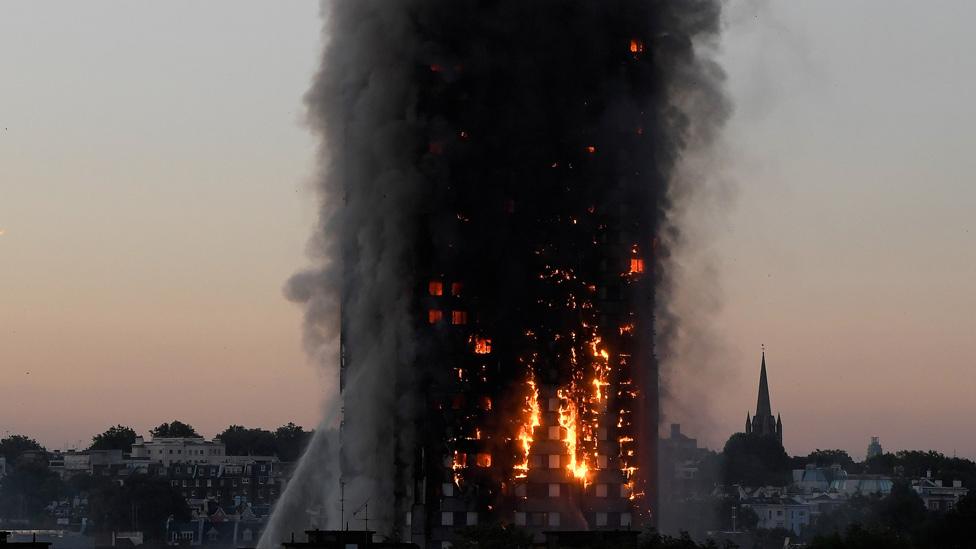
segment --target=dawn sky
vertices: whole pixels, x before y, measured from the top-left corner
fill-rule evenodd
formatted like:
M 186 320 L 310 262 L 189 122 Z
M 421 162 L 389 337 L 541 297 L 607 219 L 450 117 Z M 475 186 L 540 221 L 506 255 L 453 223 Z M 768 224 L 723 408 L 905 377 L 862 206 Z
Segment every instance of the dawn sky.
M 0 433 L 29 433 L 51 448 L 79 445 L 111 424 L 126 423 L 141 431 L 176 417 L 210 436 L 232 423 L 273 428 L 288 421 L 314 426 L 326 383 L 305 359 L 300 344 L 301 311 L 281 296 L 283 281 L 301 266 L 316 207 L 308 183 L 314 171 L 315 140 L 304 127 L 302 96 L 311 79 L 321 46 L 316 2 L 170 2 L 152 5 L 123 2 L 15 2 L 0 3 L 0 377 Z M 713 448 L 741 426 L 754 405 L 761 343 L 766 343 L 773 410 L 783 415 L 787 451 L 802 455 L 817 447 L 840 447 L 861 458 L 872 434 L 888 449 L 923 448 L 976 457 L 971 417 L 976 413 L 976 242 L 973 131 L 976 126 L 976 61 L 970 53 L 976 5 L 961 1 L 825 1 L 798 3 L 733 2 L 722 54 L 736 111 L 725 137 L 723 175 L 735 185 L 725 209 L 702 211 L 714 236 L 707 249 L 718 261 L 723 308 L 714 319 L 722 353 L 700 382 L 712 385 L 712 420 L 678 418 Z

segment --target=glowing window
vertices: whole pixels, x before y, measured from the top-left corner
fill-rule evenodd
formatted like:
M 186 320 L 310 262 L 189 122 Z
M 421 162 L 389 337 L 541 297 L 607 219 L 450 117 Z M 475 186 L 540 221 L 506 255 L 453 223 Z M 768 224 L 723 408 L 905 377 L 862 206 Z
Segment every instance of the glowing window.
M 630 263 L 630 273 L 636 274 L 644 272 L 644 260 L 639 258 L 631 258 Z
M 601 469 L 606 469 L 608 465 L 607 455 L 601 454 L 599 455 L 598 456 L 598 468 Z
M 463 288 L 463 284 L 460 282 L 452 282 L 451 285 L 451 295 L 457 297 L 461 295 Z
M 435 296 L 443 296 L 443 282 L 435 280 L 429 282 L 428 290 L 430 295 Z
M 560 466 L 560 455 L 556 454 L 548 455 L 548 465 L 550 469 L 558 469 Z
M 548 438 L 551 440 L 561 440 L 562 436 L 561 435 L 561 431 L 559 426 L 549 426 L 548 429 Z
M 487 354 L 491 353 L 491 339 L 476 337 L 475 340 L 475 347 L 474 352 L 477 354 Z
M 452 311 L 452 316 L 451 320 L 453 325 L 462 325 L 467 324 L 467 320 L 468 316 L 466 311 L 460 311 L 454 310 L 456 311 Z
M 435 324 L 439 322 L 443 319 L 443 311 L 435 309 L 431 309 L 428 313 L 428 320 L 430 324 Z
M 630 40 L 630 45 L 629 49 L 632 54 L 638 54 L 644 52 L 644 45 L 642 41 L 635 39 Z
M 478 467 L 487 468 L 491 466 L 491 454 L 483 453 L 479 453 L 481 454 L 477 454 L 476 461 Z

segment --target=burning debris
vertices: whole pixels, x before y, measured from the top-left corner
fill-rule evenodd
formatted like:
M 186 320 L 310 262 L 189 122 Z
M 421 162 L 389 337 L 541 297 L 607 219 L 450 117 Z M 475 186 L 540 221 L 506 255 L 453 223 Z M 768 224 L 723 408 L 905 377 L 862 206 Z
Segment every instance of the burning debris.
M 323 68 L 308 96 L 312 123 L 323 136 L 322 225 L 313 242 L 326 260 L 320 270 L 295 276 L 288 291 L 307 306 L 307 341 L 314 356 L 326 361 L 329 342 L 341 331 L 339 453 L 305 456 L 339 472 L 348 501 L 370 501 L 371 522 L 392 536 L 433 546 L 451 539 L 451 526 L 497 520 L 539 529 L 623 528 L 653 520 L 658 410 L 654 312 L 660 302 L 658 234 L 666 227 L 672 170 L 683 149 L 689 119 L 698 116 L 677 99 L 688 85 L 708 86 L 711 79 L 690 77 L 702 68 L 693 43 L 718 31 L 719 1 L 431 0 L 343 0 L 330 4 Z M 318 526 L 337 528 L 343 522 L 334 483 L 322 488 Z

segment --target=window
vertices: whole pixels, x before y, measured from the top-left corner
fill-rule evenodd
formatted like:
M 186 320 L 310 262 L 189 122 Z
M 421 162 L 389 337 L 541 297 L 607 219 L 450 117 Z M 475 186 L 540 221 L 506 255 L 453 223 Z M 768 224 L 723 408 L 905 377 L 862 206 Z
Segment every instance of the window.
M 443 296 L 443 281 L 433 280 L 429 282 L 428 289 L 430 296 Z
M 598 456 L 598 468 L 601 469 L 606 469 L 608 466 L 608 459 L 606 455 L 602 454 L 601 454 L 599 455 Z
M 428 322 L 431 324 L 435 324 L 441 321 L 443 317 L 443 311 L 435 309 L 431 309 L 428 313 Z
M 453 512 L 441 512 L 441 524 L 444 526 L 453 526 L 454 520 Z
M 620 487 L 620 497 L 623 498 L 630 498 L 631 494 L 631 488 L 629 485 L 625 484 L 621 484 Z
M 491 466 L 491 454 L 483 453 L 479 453 L 481 454 L 477 454 L 476 463 L 478 467 L 487 468 Z
M 253 534 L 251 530 L 249 529 L 245 529 L 242 534 L 242 541 L 246 541 L 248 542 L 253 540 Z
M 460 296 L 464 285 L 460 282 L 453 282 L 451 285 L 451 295 L 456 297 Z
M 630 273 L 635 274 L 644 273 L 644 260 L 639 258 L 631 258 L 630 263 Z
M 559 399 L 557 398 L 549 398 L 548 401 L 548 411 L 552 412 L 554 411 L 558 411 L 559 409 Z
M 517 526 L 526 526 L 526 512 L 515 512 L 514 520 Z
M 453 325 L 462 325 L 467 324 L 468 316 L 466 311 L 453 310 L 452 313 L 452 321 L 451 319 Z
M 550 498 L 556 498 L 560 497 L 560 484 L 556 483 L 550 483 L 548 486 L 548 494 Z
M 625 526 L 629 527 L 632 523 L 631 513 L 625 513 L 621 513 L 620 518 L 620 526 Z
M 478 512 L 467 512 L 466 517 L 466 525 L 470 526 L 474 526 L 478 524 Z
M 442 495 L 446 497 L 452 497 L 454 494 L 454 487 L 453 483 L 442 483 Z
M 515 495 L 518 497 L 527 497 L 527 484 L 517 484 L 515 487 Z
M 491 339 L 477 337 L 473 340 L 475 345 L 474 352 L 477 354 L 491 354 Z
M 549 512 L 548 515 L 548 525 L 552 527 L 556 527 L 560 526 L 560 513 L 556 512 Z
M 596 512 L 596 527 L 603 527 L 607 526 L 608 522 L 608 513 L 604 512 Z
M 561 428 L 558 426 L 549 426 L 548 429 L 548 438 L 551 440 L 561 440 Z
M 607 484 L 601 484 L 595 484 L 595 493 L 596 497 L 602 498 L 606 498 L 608 493 L 608 488 Z
M 560 456 L 556 454 L 552 454 L 554 455 L 549 455 L 548 460 L 548 467 L 551 469 L 558 469 L 560 465 Z

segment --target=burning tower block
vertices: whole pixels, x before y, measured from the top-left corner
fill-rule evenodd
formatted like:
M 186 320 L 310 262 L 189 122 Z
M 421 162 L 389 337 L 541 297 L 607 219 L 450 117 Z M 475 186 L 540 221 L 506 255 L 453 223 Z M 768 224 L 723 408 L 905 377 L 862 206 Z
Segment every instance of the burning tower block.
M 711 82 L 696 57 L 693 37 L 718 32 L 719 2 L 459 0 L 338 2 L 330 16 L 330 44 L 323 72 L 309 96 L 313 117 L 321 116 L 330 158 L 324 188 L 325 255 L 336 258 L 341 306 L 342 350 L 340 380 L 343 402 L 339 472 L 349 498 L 370 499 L 378 529 L 427 548 L 450 543 L 459 527 L 494 522 L 512 523 L 534 531 L 639 529 L 656 518 L 658 370 L 655 354 L 655 306 L 666 249 L 659 244 L 670 206 L 672 170 L 693 125 L 683 104 L 689 87 Z M 332 302 L 333 279 L 323 275 L 314 286 L 293 291 L 308 302 L 311 321 L 326 316 L 313 307 Z

